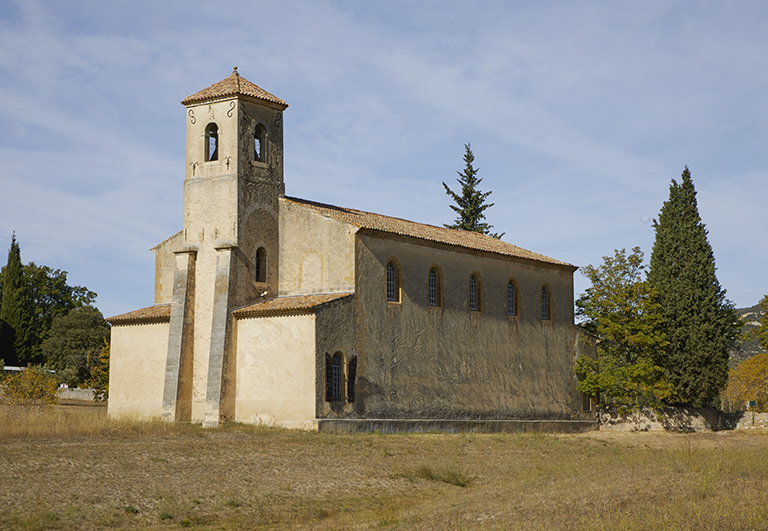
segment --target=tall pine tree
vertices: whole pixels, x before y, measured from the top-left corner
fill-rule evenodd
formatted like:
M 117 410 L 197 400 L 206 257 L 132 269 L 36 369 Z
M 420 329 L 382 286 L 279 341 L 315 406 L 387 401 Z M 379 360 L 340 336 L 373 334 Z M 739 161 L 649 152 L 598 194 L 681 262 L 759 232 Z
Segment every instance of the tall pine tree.
M 31 361 L 32 354 L 31 349 L 32 319 L 29 297 L 20 255 L 20 249 L 14 233 L 8 255 L 8 262 L 3 270 L 2 287 L 2 302 L 0 306 L 0 357 L 7 366 L 24 365 Z
M 460 230 L 479 232 L 500 239 L 504 234 L 490 233 L 492 226 L 485 222 L 484 211 L 495 204 L 486 204 L 485 200 L 492 192 L 482 192 L 476 188 L 483 180 L 475 176 L 479 170 L 473 167 L 474 157 L 470 144 L 466 144 L 464 157 L 465 169 L 461 172 L 456 173 L 460 176 L 457 180 L 461 186 L 461 195 L 454 192 L 443 182 L 446 193 L 457 203 L 449 207 L 459 214 L 453 225 L 444 224 L 445 227 Z
M 727 300 L 715 274 L 715 262 L 712 249 L 707 240 L 707 232 L 698 212 L 696 194 L 689 170 L 686 165 L 679 185 L 673 178 L 668 201 L 663 204 L 658 220 L 654 220 L 655 240 L 650 260 L 649 283 L 657 292 L 662 314 L 660 326 L 666 334 L 669 345 L 660 355 L 658 362 L 667 371 L 668 379 L 675 389 L 675 402 L 683 405 L 708 406 L 725 386 L 728 378 L 729 348 L 739 332 L 738 317 L 731 302 Z

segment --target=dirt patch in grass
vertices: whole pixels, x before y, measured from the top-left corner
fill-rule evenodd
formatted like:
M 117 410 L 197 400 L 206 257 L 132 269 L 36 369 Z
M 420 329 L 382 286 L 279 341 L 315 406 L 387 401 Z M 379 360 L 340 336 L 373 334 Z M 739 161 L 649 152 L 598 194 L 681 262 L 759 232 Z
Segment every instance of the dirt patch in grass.
M 92 415 L 55 410 L 34 418 L 16 417 L 18 424 L 36 423 L 37 432 L 6 428 L 9 417 L 0 418 L 0 529 L 165 529 L 183 527 L 207 529 L 763 529 L 768 499 L 768 435 L 730 432 L 699 434 L 627 433 L 594 433 L 579 435 L 504 434 L 334 435 L 234 425 L 208 431 L 197 426 L 156 423 L 112 423 L 96 409 Z M 62 435 L 62 415 L 75 429 L 76 434 Z

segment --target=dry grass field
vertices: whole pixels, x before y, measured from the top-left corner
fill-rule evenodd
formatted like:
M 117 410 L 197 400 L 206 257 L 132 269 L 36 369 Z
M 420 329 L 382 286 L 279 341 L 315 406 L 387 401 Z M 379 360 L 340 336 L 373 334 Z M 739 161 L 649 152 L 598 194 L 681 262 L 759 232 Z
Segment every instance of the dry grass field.
M 768 434 L 728 432 L 693 434 L 632 433 L 571 435 L 399 434 L 333 435 L 234 425 L 212 430 L 189 425 L 108 421 L 103 407 L 84 405 L 60 406 L 39 414 L 0 412 L 0 529 L 9 529 L 320 529 L 499 529 L 602 529 L 607 530 L 768 529 Z

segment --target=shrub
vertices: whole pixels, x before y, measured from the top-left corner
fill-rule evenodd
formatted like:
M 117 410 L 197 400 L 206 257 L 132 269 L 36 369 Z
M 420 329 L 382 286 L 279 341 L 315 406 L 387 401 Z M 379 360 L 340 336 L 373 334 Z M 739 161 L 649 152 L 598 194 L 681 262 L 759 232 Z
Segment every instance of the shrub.
M 744 410 L 748 401 L 756 401 L 756 410 L 762 412 L 768 411 L 768 353 L 762 353 L 742 362 L 736 367 L 730 371 L 727 387 L 722 393 L 721 398 L 722 407 L 727 411 Z
M 27 368 L 17 373 L 8 376 L 3 380 L 2 389 L 2 398 L 4 403 L 11 406 L 29 409 L 34 408 L 39 408 L 56 403 L 57 380 L 50 372 L 38 367 L 27 366 Z
M 88 362 L 90 367 L 91 377 L 85 384 L 94 389 L 94 401 L 105 401 L 108 399 L 109 379 L 110 345 L 106 338 L 103 338 L 103 345 L 98 355 L 92 357 L 89 353 Z

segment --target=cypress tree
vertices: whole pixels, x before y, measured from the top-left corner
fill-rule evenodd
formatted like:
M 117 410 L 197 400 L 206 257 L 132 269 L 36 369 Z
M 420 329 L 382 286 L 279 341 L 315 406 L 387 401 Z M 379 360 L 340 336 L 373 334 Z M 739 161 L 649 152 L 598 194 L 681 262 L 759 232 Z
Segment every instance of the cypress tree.
M 649 283 L 656 290 L 662 313 L 660 325 L 670 344 L 660 354 L 658 362 L 667 372 L 667 377 L 675 389 L 675 401 L 682 405 L 706 406 L 711 404 L 725 386 L 728 378 L 729 349 L 738 334 L 738 318 L 732 302 L 728 301 L 716 277 L 713 251 L 707 240 L 707 232 L 698 212 L 696 194 L 689 170 L 686 165 L 679 184 L 672 179 L 669 198 L 663 205 L 658 220 L 654 220 L 655 240 L 650 260 Z
M 26 281 L 20 255 L 20 247 L 16 241 L 14 232 L 9 252 L 7 264 L 3 270 L 2 295 L 2 302 L 0 306 L 0 359 L 4 359 L 5 365 L 24 365 L 31 361 L 31 345 L 32 319 Z
M 457 205 L 448 205 L 459 215 L 453 225 L 444 224 L 445 227 L 460 230 L 479 232 L 500 239 L 504 234 L 495 234 L 490 233 L 492 226 L 484 222 L 485 217 L 483 212 L 495 204 L 485 204 L 485 200 L 492 192 L 482 192 L 476 188 L 482 182 L 481 178 L 475 177 L 479 170 L 473 167 L 474 157 L 470 144 L 466 144 L 464 157 L 465 169 L 461 172 L 456 173 L 460 176 L 457 180 L 461 186 L 461 195 L 454 192 L 443 182 L 446 193 L 455 201 Z

